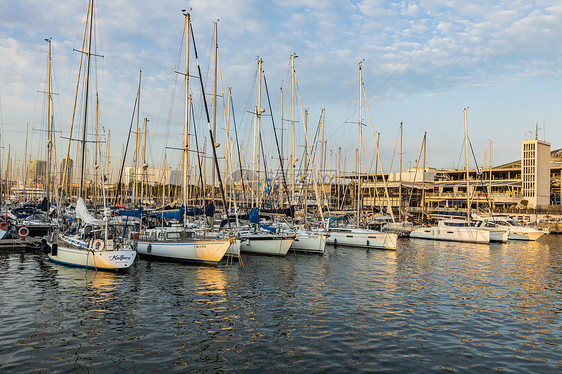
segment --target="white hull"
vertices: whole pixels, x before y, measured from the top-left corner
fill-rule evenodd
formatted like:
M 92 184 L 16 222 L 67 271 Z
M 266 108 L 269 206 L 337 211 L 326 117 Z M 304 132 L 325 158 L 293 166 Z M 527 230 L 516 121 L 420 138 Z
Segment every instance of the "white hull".
M 314 233 L 306 232 L 297 232 L 296 237 L 290 248 L 292 250 L 305 252 L 324 253 L 325 246 L 327 239 L 327 235 L 323 234 Z
M 433 227 L 424 227 L 413 230 L 410 234 L 410 238 L 446 241 L 468 242 L 475 243 L 490 243 L 490 231 L 468 227 L 439 227 L 435 226 Z
M 237 240 L 237 245 L 241 252 L 266 255 L 285 256 L 294 241 L 294 236 L 277 236 L 265 234 L 266 235 L 258 234 L 253 235 L 245 235 L 238 239 Z
M 107 250 L 93 250 L 85 243 L 77 240 L 69 239 L 74 245 L 65 243 L 65 238 L 57 244 L 56 255 L 48 254 L 50 260 L 54 262 L 70 266 L 90 268 L 98 270 L 122 270 L 130 267 L 136 258 L 136 252 L 131 248 L 127 249 Z
M 483 222 L 487 225 L 492 225 L 500 230 L 504 230 L 508 232 L 508 239 L 513 240 L 534 241 L 538 239 L 544 235 L 548 234 L 548 230 L 543 230 L 532 227 L 526 226 L 522 226 L 513 221 L 512 219 L 503 217 L 478 217 L 477 220 Z
M 510 228 L 508 237 L 509 239 L 510 240 L 536 241 L 537 240 L 541 237 L 546 234 L 546 233 L 547 232 L 538 230 L 534 231 L 512 231 Z
M 506 243 L 508 240 L 509 234 L 507 230 L 490 230 L 490 242 L 499 242 Z
M 231 246 L 231 240 L 191 240 L 187 241 L 137 241 L 137 251 L 141 258 L 170 261 L 215 264 L 220 261 Z
M 352 229 L 334 229 L 329 231 L 329 235 L 326 242 L 333 245 L 339 245 L 366 248 L 372 248 L 396 250 L 398 234 L 394 233 L 384 233 L 372 230 Z

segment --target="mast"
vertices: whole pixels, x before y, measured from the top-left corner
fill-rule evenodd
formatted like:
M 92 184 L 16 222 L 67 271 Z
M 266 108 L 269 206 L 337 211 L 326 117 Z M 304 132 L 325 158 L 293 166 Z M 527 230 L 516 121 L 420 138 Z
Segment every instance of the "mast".
M 291 197 L 291 201 L 294 201 L 295 197 L 295 161 L 296 163 L 295 154 L 295 121 L 294 104 L 295 76 L 294 59 L 299 56 L 294 55 L 290 55 L 291 80 L 291 157 L 290 164 L 291 172 L 290 176 L 291 180 L 291 186 L 292 192 Z
M 89 10 L 88 39 L 87 57 L 86 62 L 85 83 L 84 106 L 84 110 L 83 123 L 81 144 L 80 181 L 78 197 L 84 197 L 83 191 L 84 183 L 85 157 L 86 155 L 86 136 L 87 114 L 88 105 L 89 85 L 90 62 L 91 60 L 92 35 L 93 21 L 94 9 L 93 4 L 93 0 L 90 0 Z
M 359 142 L 357 156 L 357 225 L 360 226 L 361 206 L 361 175 L 360 177 L 361 169 L 361 156 L 362 134 L 362 81 L 362 62 L 359 62 L 359 123 Z
M 284 116 L 283 95 L 283 89 L 281 86 L 280 91 L 280 117 L 281 115 L 280 122 L 280 142 L 281 162 L 283 162 L 284 152 L 284 150 L 283 145 L 284 147 L 283 139 L 284 135 L 283 131 L 284 127 Z
M 320 163 L 320 168 L 321 188 L 322 194 L 321 194 L 323 198 L 325 197 L 324 184 L 324 178 L 325 158 L 325 154 L 324 135 L 325 113 L 325 108 L 322 108 L 321 117 L 321 142 Z
M 140 115 L 140 109 L 141 87 L 141 78 L 142 70 L 139 70 L 138 89 L 137 93 L 136 122 L 136 130 L 134 159 L 134 163 L 133 191 L 132 202 L 135 206 L 135 202 L 138 197 L 138 190 L 137 186 L 138 182 L 139 159 L 140 145 L 140 129 L 139 125 Z
M 400 146 L 399 151 L 400 155 L 399 168 L 399 206 L 398 210 L 399 214 L 399 221 L 403 220 L 402 219 L 402 142 L 403 126 L 403 122 L 401 122 L 400 125 Z
M 256 145 L 257 149 L 256 154 L 256 207 L 259 207 L 259 203 L 261 195 L 261 191 L 259 187 L 260 163 L 261 137 L 261 114 L 265 111 L 261 107 L 261 93 L 262 71 L 262 66 L 263 60 L 258 58 L 258 94 L 256 110 Z
M 201 70 L 198 58 L 194 35 L 193 34 L 193 29 L 191 35 L 194 48 L 195 57 L 197 64 L 198 72 L 202 95 L 205 111 L 207 121 L 211 144 L 212 144 L 213 156 L 214 163 L 216 168 L 220 191 L 224 209 L 224 213 L 228 216 L 227 206 L 225 192 L 219 168 L 218 162 L 218 158 L 216 152 L 216 147 L 214 147 L 215 141 L 215 136 L 212 130 L 208 111 L 208 107 L 205 95 L 204 87 L 202 77 Z M 230 224 L 228 220 L 227 221 L 230 229 Z M 192 27 L 190 24 L 190 28 Z
M 51 109 L 52 101 L 52 75 L 51 52 L 51 39 L 45 39 L 48 44 L 48 74 L 47 103 L 47 149 L 46 182 L 46 197 L 49 205 L 51 198 L 50 194 L 51 188 L 51 177 L 53 145 L 53 136 L 52 138 L 53 126 Z
M 225 169 L 225 173 L 224 177 L 227 182 L 229 173 L 232 177 L 231 154 L 229 133 L 230 129 L 230 110 L 231 94 L 231 90 L 229 86 L 228 90 L 227 103 L 227 107 L 226 132 L 226 156 L 225 163 L 226 161 Z M 230 199 L 228 208 L 230 209 L 231 206 Z M 232 191 L 231 194 L 232 197 Z
M 491 198 L 492 186 L 492 152 L 493 142 L 494 141 L 490 140 L 490 148 L 489 167 L 489 180 L 488 197 L 491 213 L 493 213 L 493 202 Z
M 464 116 L 464 120 L 465 142 L 465 157 L 466 179 L 466 192 L 467 214 L 467 221 L 470 221 L 470 208 L 471 202 L 470 203 L 469 181 L 469 161 L 468 146 L 469 148 L 468 140 L 468 136 L 467 113 L 467 108 L 464 108 L 463 112 Z
M 426 192 L 425 185 L 425 181 L 426 161 L 426 132 L 424 132 L 423 147 L 424 152 L 423 155 L 423 161 L 422 182 L 422 214 L 425 209 L 425 190 Z M 422 219 L 423 219 L 423 215 L 422 215 Z
M 182 181 L 183 189 L 182 187 L 184 205 L 187 207 L 189 203 L 188 187 L 189 185 L 189 154 L 188 156 L 189 148 L 189 110 L 190 108 L 189 101 L 189 47 L 190 13 L 183 9 L 182 12 L 185 17 L 185 59 L 184 88 L 184 127 L 183 150 L 183 166 Z
M 214 85 L 213 104 L 212 102 L 213 110 L 213 133 L 216 134 L 216 116 L 217 92 L 217 75 L 218 57 L 217 26 L 217 22 L 214 22 Z M 212 183 L 211 181 L 212 189 L 212 200 L 214 205 L 215 199 L 215 175 L 216 171 L 215 169 L 215 165 L 213 162 L 212 169 Z M 211 146 L 216 147 L 217 145 L 213 143 Z
M 101 151 L 99 141 L 99 136 L 100 132 L 99 127 L 99 100 L 97 92 L 96 94 L 96 100 L 95 123 L 95 140 L 94 145 L 95 143 L 94 152 L 94 177 L 93 192 L 93 196 L 94 206 L 97 206 L 98 191 L 97 178 L 98 176 L 99 160 L 101 157 Z
M 142 206 L 145 194 L 144 186 L 147 181 L 147 174 L 146 176 L 148 166 L 146 162 L 146 149 L 147 129 L 147 125 L 148 119 L 144 118 L 143 144 L 142 155 L 142 174 L 141 187 L 140 202 Z M 148 186 L 147 184 L 147 188 L 148 190 Z

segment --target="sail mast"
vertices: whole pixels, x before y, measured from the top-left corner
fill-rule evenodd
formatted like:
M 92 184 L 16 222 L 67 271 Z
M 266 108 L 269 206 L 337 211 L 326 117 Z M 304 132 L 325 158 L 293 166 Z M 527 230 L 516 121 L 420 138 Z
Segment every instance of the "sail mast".
M 214 22 L 214 83 L 213 104 L 212 102 L 213 110 L 213 133 L 216 134 L 216 128 L 217 96 L 217 78 L 218 56 L 218 48 L 217 33 L 218 31 L 217 26 L 217 22 Z M 213 162 L 212 171 L 212 200 L 214 205 L 215 199 L 215 181 L 216 177 L 215 176 L 216 172 L 214 163 Z M 217 146 L 216 144 L 212 144 L 213 148 Z
M 85 83 L 84 106 L 84 110 L 83 123 L 81 145 L 80 181 L 78 197 L 84 197 L 83 189 L 84 187 L 84 174 L 85 166 L 86 144 L 86 136 L 87 114 L 88 105 L 89 85 L 89 81 L 90 65 L 91 57 L 92 37 L 93 19 L 94 13 L 93 0 L 90 0 L 89 10 L 88 39 L 87 57 L 86 62 Z
M 466 166 L 465 164 L 466 170 L 466 192 L 467 214 L 467 220 L 470 221 L 470 209 L 471 201 L 470 203 L 469 180 L 469 161 L 468 146 L 469 148 L 468 140 L 468 136 L 467 113 L 467 108 L 464 108 L 463 112 L 464 114 L 464 120 L 465 142 L 465 160 Z
M 261 92 L 262 70 L 262 66 L 263 60 L 259 58 L 258 63 L 258 94 L 256 110 L 256 160 L 256 207 L 260 207 L 259 206 L 261 199 L 261 189 L 259 188 L 260 170 L 260 162 L 261 140 L 261 115 L 264 111 L 261 107 Z M 266 181 L 263 182 L 266 183 Z
M 138 197 L 138 190 L 137 186 L 139 173 L 138 174 L 139 166 L 140 130 L 139 126 L 140 114 L 140 109 L 141 87 L 141 80 L 142 70 L 139 70 L 138 88 L 137 92 L 136 109 L 136 123 L 134 161 L 133 165 L 134 169 L 133 186 L 133 192 L 132 200 L 133 206 Z
M 181 9 L 185 17 L 185 62 L 184 85 L 184 127 L 183 150 L 183 171 L 182 175 L 183 187 L 183 200 L 186 207 L 189 205 L 189 197 L 188 193 L 189 179 L 189 157 L 188 153 L 189 149 L 189 107 L 190 109 L 189 100 L 190 100 L 189 95 L 189 34 L 190 14 L 185 9 Z
M 398 205 L 399 221 L 403 220 L 402 219 L 402 142 L 403 126 L 403 122 L 401 122 L 400 125 L 400 150 L 399 175 L 399 201 Z
M 357 225 L 360 226 L 361 208 L 361 175 L 360 177 L 361 169 L 361 154 L 362 132 L 362 104 L 361 106 L 362 98 L 362 62 L 359 62 L 359 141 L 357 157 Z
M 291 174 L 290 173 L 291 181 L 291 186 L 292 190 L 291 197 L 291 201 L 295 201 L 295 164 L 296 160 L 295 155 L 295 136 L 294 101 L 295 79 L 294 59 L 299 56 L 294 55 L 290 55 L 291 80 L 291 158 L 290 162 Z
M 46 197 L 49 205 L 50 203 L 51 178 L 52 160 L 52 148 L 53 144 L 52 131 L 52 126 L 53 124 L 51 119 L 52 87 L 51 52 L 51 39 L 45 39 L 48 44 L 48 62 L 47 103 L 47 149 L 46 182 Z

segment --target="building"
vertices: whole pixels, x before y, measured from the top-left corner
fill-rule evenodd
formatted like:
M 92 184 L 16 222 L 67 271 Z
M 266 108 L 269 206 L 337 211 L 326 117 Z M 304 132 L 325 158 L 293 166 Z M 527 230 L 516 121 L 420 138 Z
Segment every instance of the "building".
M 27 173 L 27 178 L 26 180 L 27 184 L 44 184 L 46 175 L 46 161 L 40 160 L 31 160 L 29 163 Z
M 385 210 L 389 204 L 396 212 L 401 201 L 403 207 L 430 209 L 439 208 L 466 209 L 468 199 L 472 209 L 484 208 L 507 209 L 517 207 L 533 209 L 545 209 L 554 204 L 560 205 L 562 173 L 562 149 L 551 151 L 549 143 L 535 139 L 523 141 L 521 145 L 521 160 L 494 167 L 487 167 L 469 170 L 469 186 L 467 192 L 466 169 L 457 169 L 411 168 L 403 172 L 401 178 L 399 173 L 389 173 L 384 175 L 362 174 L 363 206 Z M 347 175 L 342 177 L 351 181 L 356 179 L 357 175 Z M 387 192 L 384 187 L 386 183 Z
M 550 144 L 546 142 L 535 140 L 522 141 L 521 152 L 521 173 L 522 185 L 521 194 L 523 198 L 521 202 L 527 201 L 528 208 L 535 208 L 542 205 L 550 205 Z

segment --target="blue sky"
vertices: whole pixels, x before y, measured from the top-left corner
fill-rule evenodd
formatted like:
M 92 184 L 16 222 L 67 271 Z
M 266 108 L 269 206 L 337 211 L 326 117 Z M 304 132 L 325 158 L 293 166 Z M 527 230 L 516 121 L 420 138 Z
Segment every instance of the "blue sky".
M 297 54 L 296 69 L 303 109 L 308 109 L 311 132 L 317 126 L 322 108 L 326 108 L 326 146 L 335 153 L 339 147 L 346 151 L 347 170 L 353 170 L 358 130 L 358 63 L 363 60 L 363 77 L 375 130 L 381 133 L 381 151 L 386 171 L 390 165 L 400 122 L 404 122 L 404 166 L 416 163 L 424 131 L 428 137 L 427 157 L 429 165 L 441 168 L 463 165 L 463 107 L 469 107 L 468 118 L 471 142 L 480 165 L 492 139 L 494 165 L 520 159 L 520 141 L 529 138 L 539 123 L 539 138 L 550 142 L 553 149 L 562 147 L 562 110 L 560 105 L 562 25 L 562 4 L 558 1 L 478 1 L 435 0 L 399 1 L 252 0 L 135 2 L 130 0 L 97 0 L 97 52 L 105 57 L 96 61 L 102 125 L 111 131 L 111 163 L 117 166 L 129 126 L 137 88 L 138 69 L 143 69 L 141 117 L 149 117 L 149 165 L 161 165 L 165 147 L 180 147 L 182 126 L 181 85 L 173 89 L 183 26 L 182 8 L 190 9 L 207 92 L 212 90 L 212 45 L 213 23 L 218 20 L 219 48 L 223 88 L 232 87 L 237 122 L 248 160 L 252 154 L 252 117 L 247 112 L 256 105 L 255 79 L 258 56 L 263 59 L 276 125 L 280 126 L 280 86 L 285 96 L 284 118 L 289 118 L 289 55 Z M 40 151 L 44 146 L 44 134 L 36 130 L 45 125 L 43 95 L 37 92 L 45 89 L 47 43 L 43 39 L 52 38 L 55 79 L 55 121 L 63 137 L 68 135 L 79 55 L 72 49 L 80 49 L 87 1 L 0 0 L 0 90 L 3 136 L 3 163 L 9 143 L 18 160 L 24 160 L 26 123 L 29 127 L 28 155 L 42 159 Z M 269 165 L 276 165 L 270 122 L 264 119 L 262 124 Z M 365 143 L 373 156 L 374 138 L 367 113 L 363 114 Z M 297 102 L 297 144 L 304 145 L 301 108 Z M 167 164 L 174 164 L 178 157 L 177 151 L 167 150 Z M 218 133 L 219 153 L 224 152 L 224 130 Z M 221 104 L 217 106 L 220 129 L 225 129 Z M 61 155 L 67 144 L 59 139 L 56 146 Z M 195 97 L 199 97 L 197 80 L 191 79 Z M 285 132 L 285 155 L 289 154 L 288 141 L 289 132 Z M 200 135 L 207 125 L 198 119 Z

